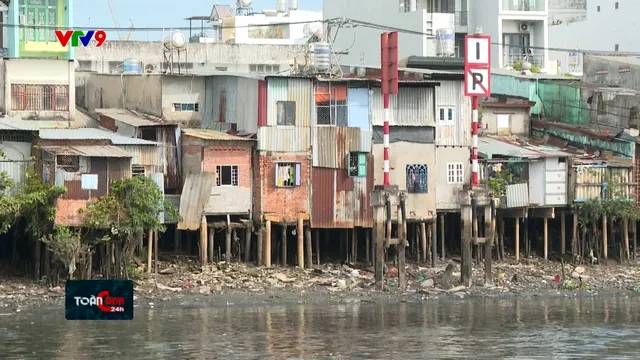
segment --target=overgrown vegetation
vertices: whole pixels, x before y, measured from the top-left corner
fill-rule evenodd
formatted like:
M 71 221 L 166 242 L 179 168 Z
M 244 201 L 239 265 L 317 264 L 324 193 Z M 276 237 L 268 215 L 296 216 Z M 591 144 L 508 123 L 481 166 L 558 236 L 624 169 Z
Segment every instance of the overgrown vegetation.
M 512 64 L 512 68 L 517 71 L 521 71 L 523 62 L 521 60 Z M 532 64 L 531 67 L 530 71 L 533 73 L 539 73 L 541 72 L 541 68 L 538 66 Z
M 490 190 L 494 195 L 494 197 L 500 197 L 506 195 L 506 189 L 507 185 L 522 183 L 527 181 L 522 176 L 524 163 L 507 163 L 502 164 L 500 171 L 494 171 L 485 181 Z
M 613 236 L 610 237 L 611 245 L 619 247 L 621 259 L 630 256 L 626 251 L 626 245 L 623 246 L 622 241 L 616 242 L 616 233 L 623 237 L 621 222 L 627 219 L 631 224 L 640 219 L 640 210 L 637 205 L 630 185 L 620 176 L 614 176 L 607 174 L 602 177 L 603 189 L 600 197 L 587 200 L 576 207 L 578 213 L 579 239 L 573 242 L 573 252 L 584 257 L 596 256 L 600 257 L 604 245 L 602 230 L 610 231 Z M 609 223 L 608 229 L 599 229 L 605 216 Z M 596 179 L 599 175 L 593 170 L 589 170 Z
M 89 249 L 88 245 L 82 240 L 82 235 L 78 229 L 73 229 L 66 227 L 56 227 L 54 234 L 50 234 L 44 235 L 41 239 L 47 246 L 57 260 L 62 262 L 68 271 L 68 278 L 73 280 L 78 262 L 81 258 L 83 254 L 88 253 Z

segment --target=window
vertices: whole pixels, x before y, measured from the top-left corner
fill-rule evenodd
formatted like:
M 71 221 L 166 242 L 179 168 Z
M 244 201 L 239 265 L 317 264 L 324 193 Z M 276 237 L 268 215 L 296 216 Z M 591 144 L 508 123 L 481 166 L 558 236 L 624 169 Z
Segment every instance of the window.
M 498 135 L 510 135 L 510 115 L 508 114 L 497 114 L 496 117 L 496 123 L 497 131 Z
M 438 120 L 441 122 L 454 122 L 456 118 L 454 117 L 456 116 L 454 107 L 442 107 L 438 109 Z
M 257 72 L 262 73 L 264 73 L 265 69 L 264 70 L 264 65 L 260 64 L 259 66 L 258 64 L 257 71 Z
M 406 166 L 406 186 L 407 192 L 412 193 L 421 193 L 425 194 L 428 193 L 428 169 L 426 164 L 411 164 Z
M 615 9 L 618 9 L 619 7 L 619 2 L 615 2 Z
M 600 6 L 597 6 L 597 12 L 600 12 Z
M 349 167 L 348 169 L 350 177 L 367 177 L 367 153 L 361 152 L 350 152 L 349 155 Z
M 454 184 L 463 183 L 464 179 L 463 168 L 463 163 L 448 163 L 447 166 L 447 183 L 452 184 Z
M 24 17 L 24 25 L 40 26 L 45 25 L 40 28 L 19 28 L 19 40 L 29 42 L 52 42 L 57 41 L 53 30 L 58 27 L 58 15 L 57 0 L 31 0 L 27 1 L 19 1 L 19 15 Z M 44 26 L 52 26 L 49 29 Z
M 62 169 L 67 172 L 80 172 L 80 165 L 79 156 L 65 155 L 58 155 L 56 161 L 58 168 Z
M 238 186 L 238 166 L 230 166 L 227 165 L 223 166 L 216 166 L 216 186 Z
M 68 111 L 69 105 L 68 86 L 62 85 L 38 85 L 16 84 L 11 84 L 11 90 L 12 102 L 11 109 L 15 111 Z
M 328 84 L 317 84 L 315 90 L 316 118 L 317 125 L 349 126 L 348 125 L 347 85 L 338 84 L 338 85 L 326 83 Z
M 293 187 L 300 186 L 301 182 L 301 163 L 275 163 L 275 187 Z
M 257 72 L 257 65 L 253 64 L 251 64 L 250 67 L 250 72 Z
M 291 101 L 277 101 L 277 125 L 287 125 L 291 126 L 295 125 L 295 102 Z
M 280 65 L 272 65 L 272 72 L 276 72 L 274 73 L 280 72 Z
M 618 52 L 619 50 L 619 44 L 615 44 L 615 50 L 613 51 Z
M 175 112 L 188 112 L 186 111 L 198 112 L 199 110 L 199 104 L 197 103 L 173 103 L 173 107 Z
M 145 170 L 144 166 L 136 165 L 132 165 L 132 176 L 145 176 Z
M 153 127 L 144 127 L 140 128 L 140 135 L 141 139 L 151 141 L 157 141 L 157 129 Z

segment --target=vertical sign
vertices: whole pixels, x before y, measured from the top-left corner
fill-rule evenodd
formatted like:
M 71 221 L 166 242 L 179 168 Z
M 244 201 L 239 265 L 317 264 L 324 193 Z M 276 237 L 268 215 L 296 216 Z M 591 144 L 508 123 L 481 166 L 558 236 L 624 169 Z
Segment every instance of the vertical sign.
M 490 96 L 490 35 L 472 34 L 465 36 L 465 96 L 477 96 L 486 97 Z

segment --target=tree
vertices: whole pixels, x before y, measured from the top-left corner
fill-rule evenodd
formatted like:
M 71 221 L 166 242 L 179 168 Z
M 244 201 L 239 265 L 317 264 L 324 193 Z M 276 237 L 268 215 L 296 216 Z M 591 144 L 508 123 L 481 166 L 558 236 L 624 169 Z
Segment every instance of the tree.
M 115 273 L 117 278 L 128 278 L 128 265 L 132 259 L 138 236 L 142 236 L 146 230 L 164 232 L 165 228 L 158 217 L 163 213 L 167 216 L 177 218 L 179 217 L 177 209 L 170 203 L 166 201 L 160 189 L 151 179 L 141 176 L 137 176 L 130 179 L 115 180 L 111 182 L 108 195 L 103 196 L 94 204 L 87 208 L 85 218 L 85 224 L 88 228 L 105 231 L 114 245 L 116 262 L 116 269 Z
M 19 203 L 11 193 L 14 187 L 14 183 L 6 171 L 0 172 L 0 234 L 7 232 L 15 222 L 20 214 L 20 208 Z
M 49 250 L 53 253 L 55 258 L 64 264 L 68 271 L 68 278 L 72 281 L 79 259 L 89 252 L 88 244 L 83 243 L 81 234 L 79 230 L 60 226 L 55 228 L 55 233 L 46 235 L 41 238 L 41 241 L 48 245 Z
M 53 186 L 43 183 L 39 176 L 33 170 L 29 170 L 26 175 L 26 181 L 19 189 L 15 197 L 21 212 L 26 221 L 26 231 L 35 239 L 41 239 L 46 233 L 50 233 L 55 219 L 56 211 L 56 200 L 66 193 L 66 188 L 59 186 Z

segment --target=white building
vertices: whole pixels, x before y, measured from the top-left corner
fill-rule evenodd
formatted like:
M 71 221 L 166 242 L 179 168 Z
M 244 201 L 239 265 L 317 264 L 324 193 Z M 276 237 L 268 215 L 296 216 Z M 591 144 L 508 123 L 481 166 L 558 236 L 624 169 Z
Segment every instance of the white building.
M 242 44 L 287 45 L 306 43 L 309 37 L 304 31 L 305 23 L 322 21 L 322 13 L 315 11 L 308 11 L 288 9 L 285 12 L 277 10 L 264 10 L 260 13 L 243 16 L 233 16 L 222 19 L 222 41 L 227 43 Z
M 544 71 L 548 68 L 548 51 L 532 49 L 530 47 L 548 48 L 548 0 L 371 0 L 364 6 L 358 2 L 339 0 L 323 0 L 323 12 L 324 20 L 341 17 L 424 33 L 424 36 L 400 32 L 399 43 L 399 59 L 413 55 L 418 56 L 439 56 L 438 45 L 443 45 L 443 41 L 437 38 L 438 31 L 444 29 L 453 30 L 455 44 L 452 48 L 455 56 L 464 56 L 464 35 L 481 27 L 484 33 L 492 36 L 492 67 L 507 67 L 522 59 L 528 54 L 529 61 Z M 348 51 L 349 55 L 341 55 L 340 62 L 357 65 L 378 65 L 380 61 L 380 30 L 358 26 L 351 28 L 340 28 L 334 46 L 335 51 Z
M 640 10 L 640 2 L 635 0 L 601 1 L 573 0 L 550 0 L 549 22 L 549 48 L 568 49 L 564 51 L 550 51 L 550 58 L 559 62 L 559 69 L 561 73 L 569 72 L 577 74 L 581 74 L 583 65 L 581 51 L 602 51 L 637 52 L 640 47 L 640 39 L 633 35 L 638 31 L 637 15 Z M 569 51 L 575 48 L 575 52 Z

